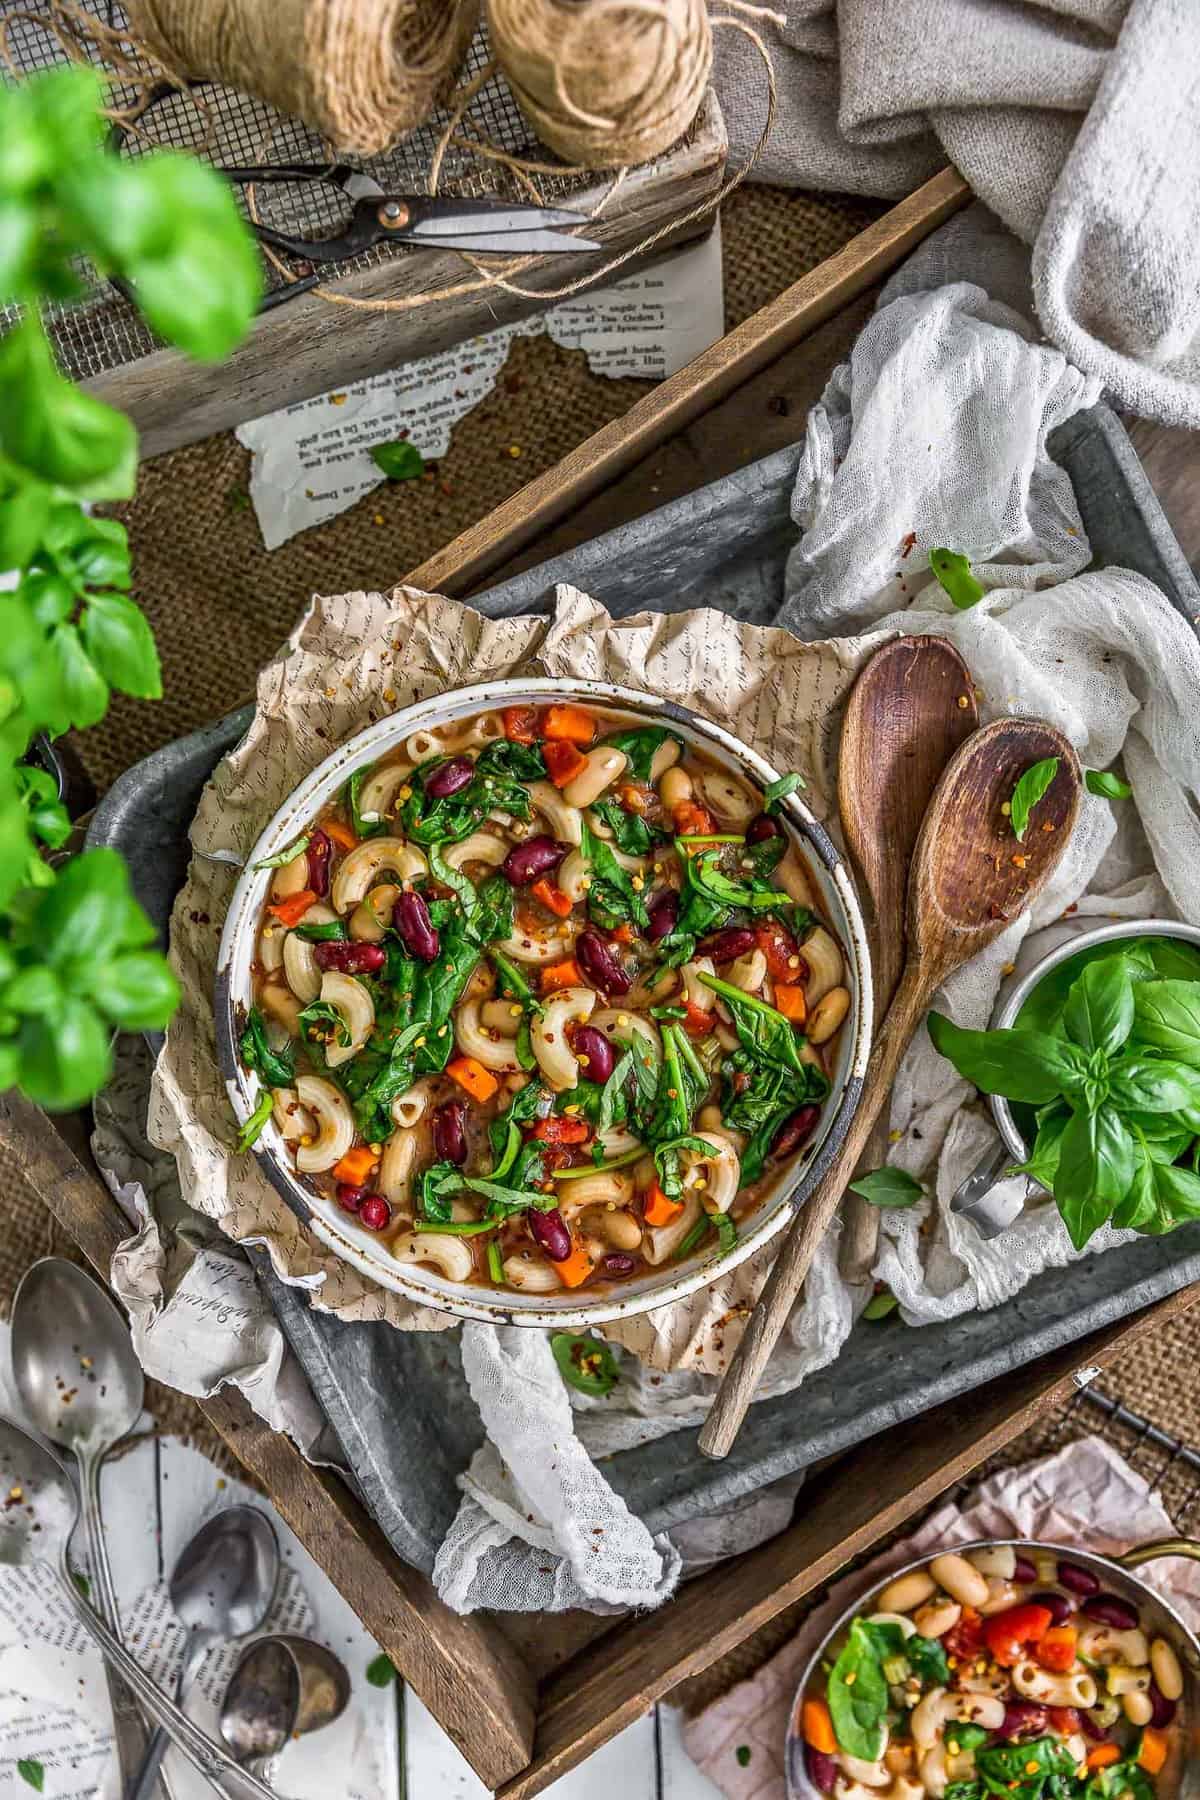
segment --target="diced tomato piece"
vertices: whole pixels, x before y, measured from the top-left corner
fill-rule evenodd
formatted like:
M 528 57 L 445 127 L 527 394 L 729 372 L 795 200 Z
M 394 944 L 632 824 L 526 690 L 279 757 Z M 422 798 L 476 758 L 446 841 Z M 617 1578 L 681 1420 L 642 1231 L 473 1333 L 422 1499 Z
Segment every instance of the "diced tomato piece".
M 807 969 L 803 962 L 796 941 L 781 923 L 772 919 L 759 924 L 755 931 L 756 941 L 766 957 L 768 970 L 774 980 L 782 980 L 795 984 L 802 984 L 807 977 Z
M 1040 1642 L 1053 1623 L 1053 1615 L 1048 1608 L 1034 1604 L 1022 1604 L 987 1618 L 984 1623 L 983 1634 L 985 1642 L 994 1659 L 1004 1667 L 1012 1667 L 1028 1653 L 1029 1647 Z
M 582 708 L 569 704 L 552 704 L 547 710 L 544 723 L 544 734 L 547 739 L 568 741 L 579 746 L 587 746 L 593 741 L 596 731 L 596 722 L 593 716 Z
M 715 821 L 706 808 L 691 800 L 683 800 L 673 809 L 672 820 L 676 833 L 681 836 L 696 835 L 715 832 Z
M 1073 1626 L 1066 1625 L 1058 1627 L 1051 1626 L 1036 1644 L 1035 1655 L 1040 1666 L 1050 1671 L 1065 1672 L 1071 1669 L 1075 1661 L 1078 1635 L 1077 1630 Z
M 547 878 L 543 877 L 532 883 L 531 893 L 541 904 L 558 917 L 565 918 L 571 913 L 573 904 L 569 896 Z
M 716 1008 L 705 1010 L 687 1000 L 686 1005 L 686 1014 L 682 1022 L 685 1031 L 693 1038 L 705 1037 L 715 1028 L 717 1021 Z
M 515 705 L 502 708 L 502 718 L 505 735 L 509 740 L 524 744 L 533 744 L 538 736 L 538 710 L 530 706 Z
M 634 930 L 627 922 L 622 922 L 609 931 L 608 935 L 611 940 L 623 944 L 628 944 L 634 941 Z
M 981 1615 L 974 1608 L 964 1605 L 959 1620 L 943 1637 L 943 1645 L 948 1655 L 966 1661 L 977 1655 L 983 1644 L 983 1621 Z
M 1080 1732 L 1082 1728 L 1079 1711 L 1072 1707 L 1049 1707 L 1048 1714 L 1050 1724 L 1060 1736 L 1069 1737 Z
M 552 1144 L 575 1144 L 585 1142 L 591 1133 L 587 1122 L 580 1118 L 564 1115 L 551 1115 L 536 1122 L 530 1134 L 533 1139 Z
M 551 781 L 556 787 L 563 788 L 586 767 L 586 759 L 575 745 L 567 740 L 547 740 L 544 746 L 543 755 Z

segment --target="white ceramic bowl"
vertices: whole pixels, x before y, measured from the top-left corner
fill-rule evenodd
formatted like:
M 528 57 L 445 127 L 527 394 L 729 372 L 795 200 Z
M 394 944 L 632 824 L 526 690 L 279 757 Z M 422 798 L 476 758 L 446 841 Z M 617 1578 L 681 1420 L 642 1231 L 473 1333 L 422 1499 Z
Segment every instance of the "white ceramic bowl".
M 846 958 L 851 1007 L 837 1042 L 837 1061 L 818 1129 L 796 1159 L 774 1181 L 728 1257 L 705 1249 L 683 1264 L 667 1264 L 637 1279 L 614 1284 L 589 1301 L 584 1290 L 548 1297 L 453 1283 L 433 1270 L 394 1264 L 382 1242 L 316 1190 L 296 1171 L 275 1122 L 269 1122 L 253 1150 L 265 1175 L 322 1244 L 373 1280 L 413 1301 L 466 1318 L 547 1328 L 580 1328 L 662 1307 L 712 1282 L 769 1242 L 810 1195 L 836 1152 L 858 1104 L 870 1048 L 871 979 L 865 927 L 847 865 L 803 801 L 793 794 L 783 803 L 782 816 L 805 845 L 806 862 Z M 215 993 L 216 1036 L 222 1072 L 239 1125 L 252 1112 L 259 1085 L 237 1058 L 239 1020 L 253 1001 L 251 969 L 272 870 L 254 867 L 295 841 L 356 769 L 375 762 L 419 728 L 432 729 L 499 706 L 569 699 L 628 715 L 631 724 L 665 724 L 733 773 L 742 773 L 763 789 L 779 772 L 730 733 L 677 704 L 610 684 L 559 679 L 516 679 L 472 687 L 425 700 L 370 726 L 336 750 L 295 789 L 256 842 L 233 895 L 220 944 Z

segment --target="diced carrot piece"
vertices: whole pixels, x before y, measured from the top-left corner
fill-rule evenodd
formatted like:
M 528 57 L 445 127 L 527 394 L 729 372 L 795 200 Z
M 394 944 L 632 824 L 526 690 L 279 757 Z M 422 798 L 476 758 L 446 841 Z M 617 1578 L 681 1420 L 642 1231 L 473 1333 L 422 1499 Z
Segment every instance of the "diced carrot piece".
M 803 985 L 785 983 L 776 981 L 774 989 L 774 1002 L 776 1010 L 795 1024 L 804 1025 L 807 1015 L 807 1007 Z
M 554 1262 L 552 1266 L 564 1285 L 574 1288 L 583 1284 L 593 1272 L 594 1266 L 587 1252 L 582 1245 L 575 1243 L 568 1257 L 562 1261 Z
M 715 1028 L 717 1021 L 716 1008 L 705 1010 L 687 1000 L 686 1005 L 686 1014 L 682 1022 L 685 1031 L 692 1037 L 697 1038 L 706 1036 Z
M 1070 1625 L 1050 1628 L 1035 1646 L 1035 1653 L 1038 1663 L 1045 1669 L 1058 1672 L 1065 1672 L 1071 1669 L 1075 1661 L 1078 1632 Z
M 293 928 L 298 924 L 312 905 L 316 903 L 318 897 L 314 890 L 306 889 L 268 907 L 268 911 L 288 928 Z
M 826 1702 L 818 1697 L 804 1700 L 802 1711 L 802 1732 L 805 1742 L 812 1748 L 826 1755 L 836 1755 L 837 1743 L 830 1712 Z
M 676 833 L 682 836 L 715 832 L 715 822 L 711 814 L 702 806 L 690 800 L 683 800 L 673 809 L 672 819 Z
M 356 848 L 360 840 L 349 826 L 336 819 L 327 819 L 323 824 L 322 828 L 331 839 L 340 847 L 348 851 Z
M 651 1186 L 643 1202 L 643 1216 L 646 1223 L 656 1227 L 669 1225 L 682 1214 L 684 1208 L 682 1203 L 673 1200 L 666 1195 L 656 1180 Z
M 1121 1752 L 1117 1744 L 1105 1742 L 1094 1746 L 1088 1753 L 1085 1760 L 1086 1767 L 1093 1771 L 1117 1763 L 1121 1757 Z
M 555 1144 L 576 1144 L 585 1142 L 590 1134 L 590 1125 L 583 1119 L 560 1115 L 551 1115 L 535 1124 L 530 1134 L 532 1139 Z
M 381 1158 L 366 1146 L 359 1146 L 351 1149 L 333 1166 L 332 1173 L 336 1181 L 354 1186 L 364 1186 L 372 1171 Z
M 566 894 L 545 876 L 532 883 L 531 893 L 548 910 L 560 918 L 565 918 L 571 913 L 573 903 Z
M 494 1075 L 477 1060 L 467 1055 L 452 1059 L 446 1066 L 446 1072 L 473 1098 L 482 1104 L 495 1094 L 499 1085 Z
M 582 985 L 582 979 L 578 964 L 573 958 L 567 958 L 562 962 L 544 967 L 541 972 L 540 985 L 542 993 L 546 993 L 562 987 Z
M 1153 1774 L 1160 1772 L 1166 1762 L 1168 1750 L 1168 1739 L 1163 1731 L 1147 1726 L 1143 1731 L 1136 1759 L 1137 1764 L 1148 1773 Z
M 509 740 L 525 744 L 531 744 L 536 741 L 538 719 L 537 710 L 529 706 L 516 705 L 502 708 L 502 718 L 505 735 Z
M 547 740 L 543 752 L 549 776 L 555 786 L 563 788 L 586 767 L 586 760 L 574 743 L 564 740 Z
M 585 746 L 591 744 L 596 734 L 596 722 L 592 715 L 580 707 L 569 704 L 553 704 L 547 709 L 544 725 L 544 734 L 547 739 L 568 741 L 576 745 Z
M 628 944 L 634 941 L 634 933 L 632 927 L 626 922 L 621 922 L 609 932 L 609 936 L 615 941 L 624 944 Z

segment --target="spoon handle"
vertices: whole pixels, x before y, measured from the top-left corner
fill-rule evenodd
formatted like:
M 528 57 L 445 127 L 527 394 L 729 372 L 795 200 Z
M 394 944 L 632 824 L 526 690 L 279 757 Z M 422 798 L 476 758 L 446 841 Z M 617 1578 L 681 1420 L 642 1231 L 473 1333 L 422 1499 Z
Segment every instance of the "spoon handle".
M 191 1721 L 140 1666 L 95 1611 L 86 1602 L 62 1566 L 54 1566 L 53 1575 L 76 1617 L 97 1643 L 107 1661 L 121 1673 L 149 1715 L 155 1719 L 187 1760 L 229 1800 L 278 1800 L 277 1794 L 239 1766 L 228 1752 Z
M 920 966 L 909 962 L 880 1032 L 867 1069 L 862 1097 L 840 1149 L 822 1181 L 792 1222 L 716 1395 L 698 1439 L 700 1452 L 715 1459 L 723 1458 L 732 1447 L 771 1354 L 786 1322 L 882 1105 L 893 1084 L 901 1060 L 934 987 Z
M 79 1460 L 81 1504 L 89 1562 L 95 1590 L 96 1610 L 116 1634 L 120 1634 L 120 1616 L 102 1521 L 99 1486 L 102 1459 L 98 1456 L 81 1456 Z M 114 1749 L 121 1793 L 132 1771 L 138 1767 L 146 1751 L 147 1731 L 129 1686 L 111 1666 L 106 1665 L 106 1677 L 113 1719 Z

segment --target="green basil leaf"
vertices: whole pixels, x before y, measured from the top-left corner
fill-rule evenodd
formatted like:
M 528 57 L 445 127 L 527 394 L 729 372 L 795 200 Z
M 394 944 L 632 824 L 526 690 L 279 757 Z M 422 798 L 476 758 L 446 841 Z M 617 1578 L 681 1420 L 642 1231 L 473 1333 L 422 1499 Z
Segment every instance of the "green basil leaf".
M 367 1682 L 374 1687 L 383 1688 L 391 1685 L 398 1678 L 398 1672 L 391 1659 L 381 1652 L 368 1665 L 366 1671 Z
M 1069 1037 L 1084 1049 L 1114 1052 L 1129 1038 L 1134 1019 L 1133 983 L 1124 957 L 1116 956 L 1091 962 L 1080 974 L 1069 991 L 1063 1014 L 1063 1025 Z
M 1176 979 L 1139 982 L 1135 987 L 1135 1022 L 1133 1036 L 1136 1045 L 1149 1047 L 1163 1052 L 1173 1059 L 1194 1066 L 1200 1066 L 1200 983 Z
M 1073 1115 L 1070 1109 L 1061 1102 L 1056 1102 L 1039 1112 L 1038 1131 L 1030 1157 L 1020 1168 L 1048 1192 L 1052 1191 L 1058 1166 L 1062 1136 Z
M 25 1021 L 20 1034 L 20 1082 L 27 1096 L 51 1111 L 69 1110 L 83 1104 L 108 1080 L 111 1070 L 109 1029 L 89 1002 L 67 995 L 53 1019 L 38 1017 Z
M 265 1021 L 259 1007 L 250 1007 L 239 1043 L 239 1054 L 245 1067 L 256 1073 L 271 1087 L 288 1087 L 295 1081 L 295 1047 L 290 1042 L 278 1050 L 273 1049 L 268 1039 Z
M 65 623 L 57 626 L 50 634 L 50 645 L 57 662 L 60 688 L 60 702 L 55 716 L 48 720 L 56 735 L 69 727 L 84 730 L 97 723 L 108 709 L 109 685 L 93 664 L 85 649 L 78 628 L 73 624 Z
M 686 747 L 681 737 L 663 727 L 645 727 L 612 734 L 601 741 L 605 746 L 615 748 L 623 752 L 627 759 L 629 775 L 635 780 L 647 782 L 651 779 L 651 768 L 656 753 L 666 741 L 671 741 L 677 744 L 682 754 Z
M 875 1206 L 891 1208 L 910 1208 L 924 1197 L 924 1188 L 911 1174 L 899 1168 L 885 1166 L 858 1177 L 848 1184 L 849 1190 L 863 1197 Z
M 268 1090 L 263 1090 L 256 1106 L 239 1130 L 235 1148 L 237 1154 L 243 1154 L 257 1141 L 272 1115 L 274 1102 L 272 1093 Z
M 84 646 L 92 662 L 112 688 L 137 698 L 156 699 L 162 695 L 161 674 L 158 656 L 150 628 L 143 614 L 134 602 L 117 593 L 100 593 L 91 597 L 83 612 L 81 629 Z
M 1127 799 L 1133 794 L 1130 784 L 1109 770 L 1101 771 L 1087 768 L 1084 772 L 1085 785 L 1088 791 L 1095 795 L 1115 800 Z
M 951 599 L 957 610 L 968 610 L 983 598 L 986 590 L 972 572 L 969 560 L 965 555 L 945 548 L 930 548 L 929 565 L 936 579 Z
M 251 865 L 253 871 L 260 871 L 264 869 L 282 867 L 293 861 L 307 849 L 310 841 L 310 834 L 306 834 L 284 848 L 271 857 L 260 860 Z
M 884 1747 L 889 1693 L 877 1647 L 865 1628 L 865 1621 L 856 1618 L 851 1626 L 849 1635 L 829 1675 L 827 1697 L 836 1740 L 841 1751 L 869 1762 L 877 1761 Z
M 1013 1030 L 975 1031 L 962 1028 L 943 1015 L 931 1011 L 926 1021 L 934 1047 L 951 1061 L 960 1074 L 984 1093 L 993 1093 L 1035 1105 L 1080 1091 L 1088 1075 L 1087 1057 L 1079 1047 L 1063 1040 L 1043 1038 L 1034 1032 Z
M 371 458 L 389 481 L 407 481 L 418 477 L 424 472 L 425 462 L 421 453 L 414 444 L 406 440 L 390 440 L 369 447 Z
M 130 951 L 98 966 L 90 984 L 91 997 L 104 1015 L 122 1030 L 162 1029 L 167 1025 L 179 1002 L 180 994 L 178 983 L 166 959 L 154 951 Z
M 619 1381 L 619 1367 L 609 1346 L 597 1338 L 556 1332 L 551 1338 L 552 1353 L 564 1380 L 579 1391 L 589 1395 L 603 1396 L 612 1391 Z
M 1200 1178 L 1194 1172 L 1153 1159 L 1144 1145 L 1139 1145 L 1137 1162 L 1129 1189 L 1113 1216 L 1114 1224 L 1150 1235 L 1162 1235 L 1182 1223 L 1200 1218 Z
M 41 1762 L 34 1758 L 20 1758 L 17 1763 L 17 1772 L 21 1779 L 39 1793 L 44 1792 L 44 1768 Z
M 640 815 L 626 810 L 615 801 L 602 799 L 593 803 L 589 810 L 591 815 L 610 830 L 618 849 L 630 856 L 647 856 L 653 851 L 657 835 Z
M 21 938 L 42 947 L 45 961 L 53 967 L 80 969 L 93 966 L 127 947 L 138 947 L 153 937 L 153 928 L 132 897 L 126 866 L 113 849 L 93 849 L 69 861 L 58 873 L 54 886 L 43 896 Z
M 127 499 L 132 494 L 136 478 L 137 438 L 130 419 L 82 390 L 58 373 L 48 341 L 36 316 L 30 315 L 0 339 L 0 383 L 6 398 L 0 413 L 0 452 L 40 479 L 89 499 Z
M 1076 1112 L 1062 1134 L 1053 1194 L 1076 1250 L 1082 1250 L 1095 1231 L 1108 1220 L 1128 1190 L 1134 1177 L 1134 1140 L 1118 1115 L 1106 1109 L 1096 1113 Z
M 461 1172 L 454 1164 L 445 1161 L 436 1163 L 422 1172 L 417 1183 L 420 1217 L 431 1222 L 443 1223 L 451 1220 L 453 1196 L 462 1190 L 463 1182 Z
M 1200 1105 L 1200 1069 L 1185 1064 L 1134 1054 L 1115 1062 L 1110 1077 L 1110 1093 L 1113 1103 L 1124 1112 L 1131 1110 L 1139 1112 L 1176 1114 Z
M 1033 809 L 1052 786 L 1060 766 L 1060 758 L 1054 756 L 1042 760 L 1027 768 L 1015 784 L 1010 803 L 1010 821 L 1017 840 L 1023 841 L 1030 822 Z
M 864 1319 L 873 1322 L 888 1317 L 898 1309 L 899 1303 L 895 1295 L 885 1289 L 871 1297 L 861 1315 Z
M 800 774 L 792 772 L 778 778 L 767 786 L 763 793 L 763 811 L 769 815 L 779 811 L 779 802 L 794 792 L 805 788 L 807 784 Z

